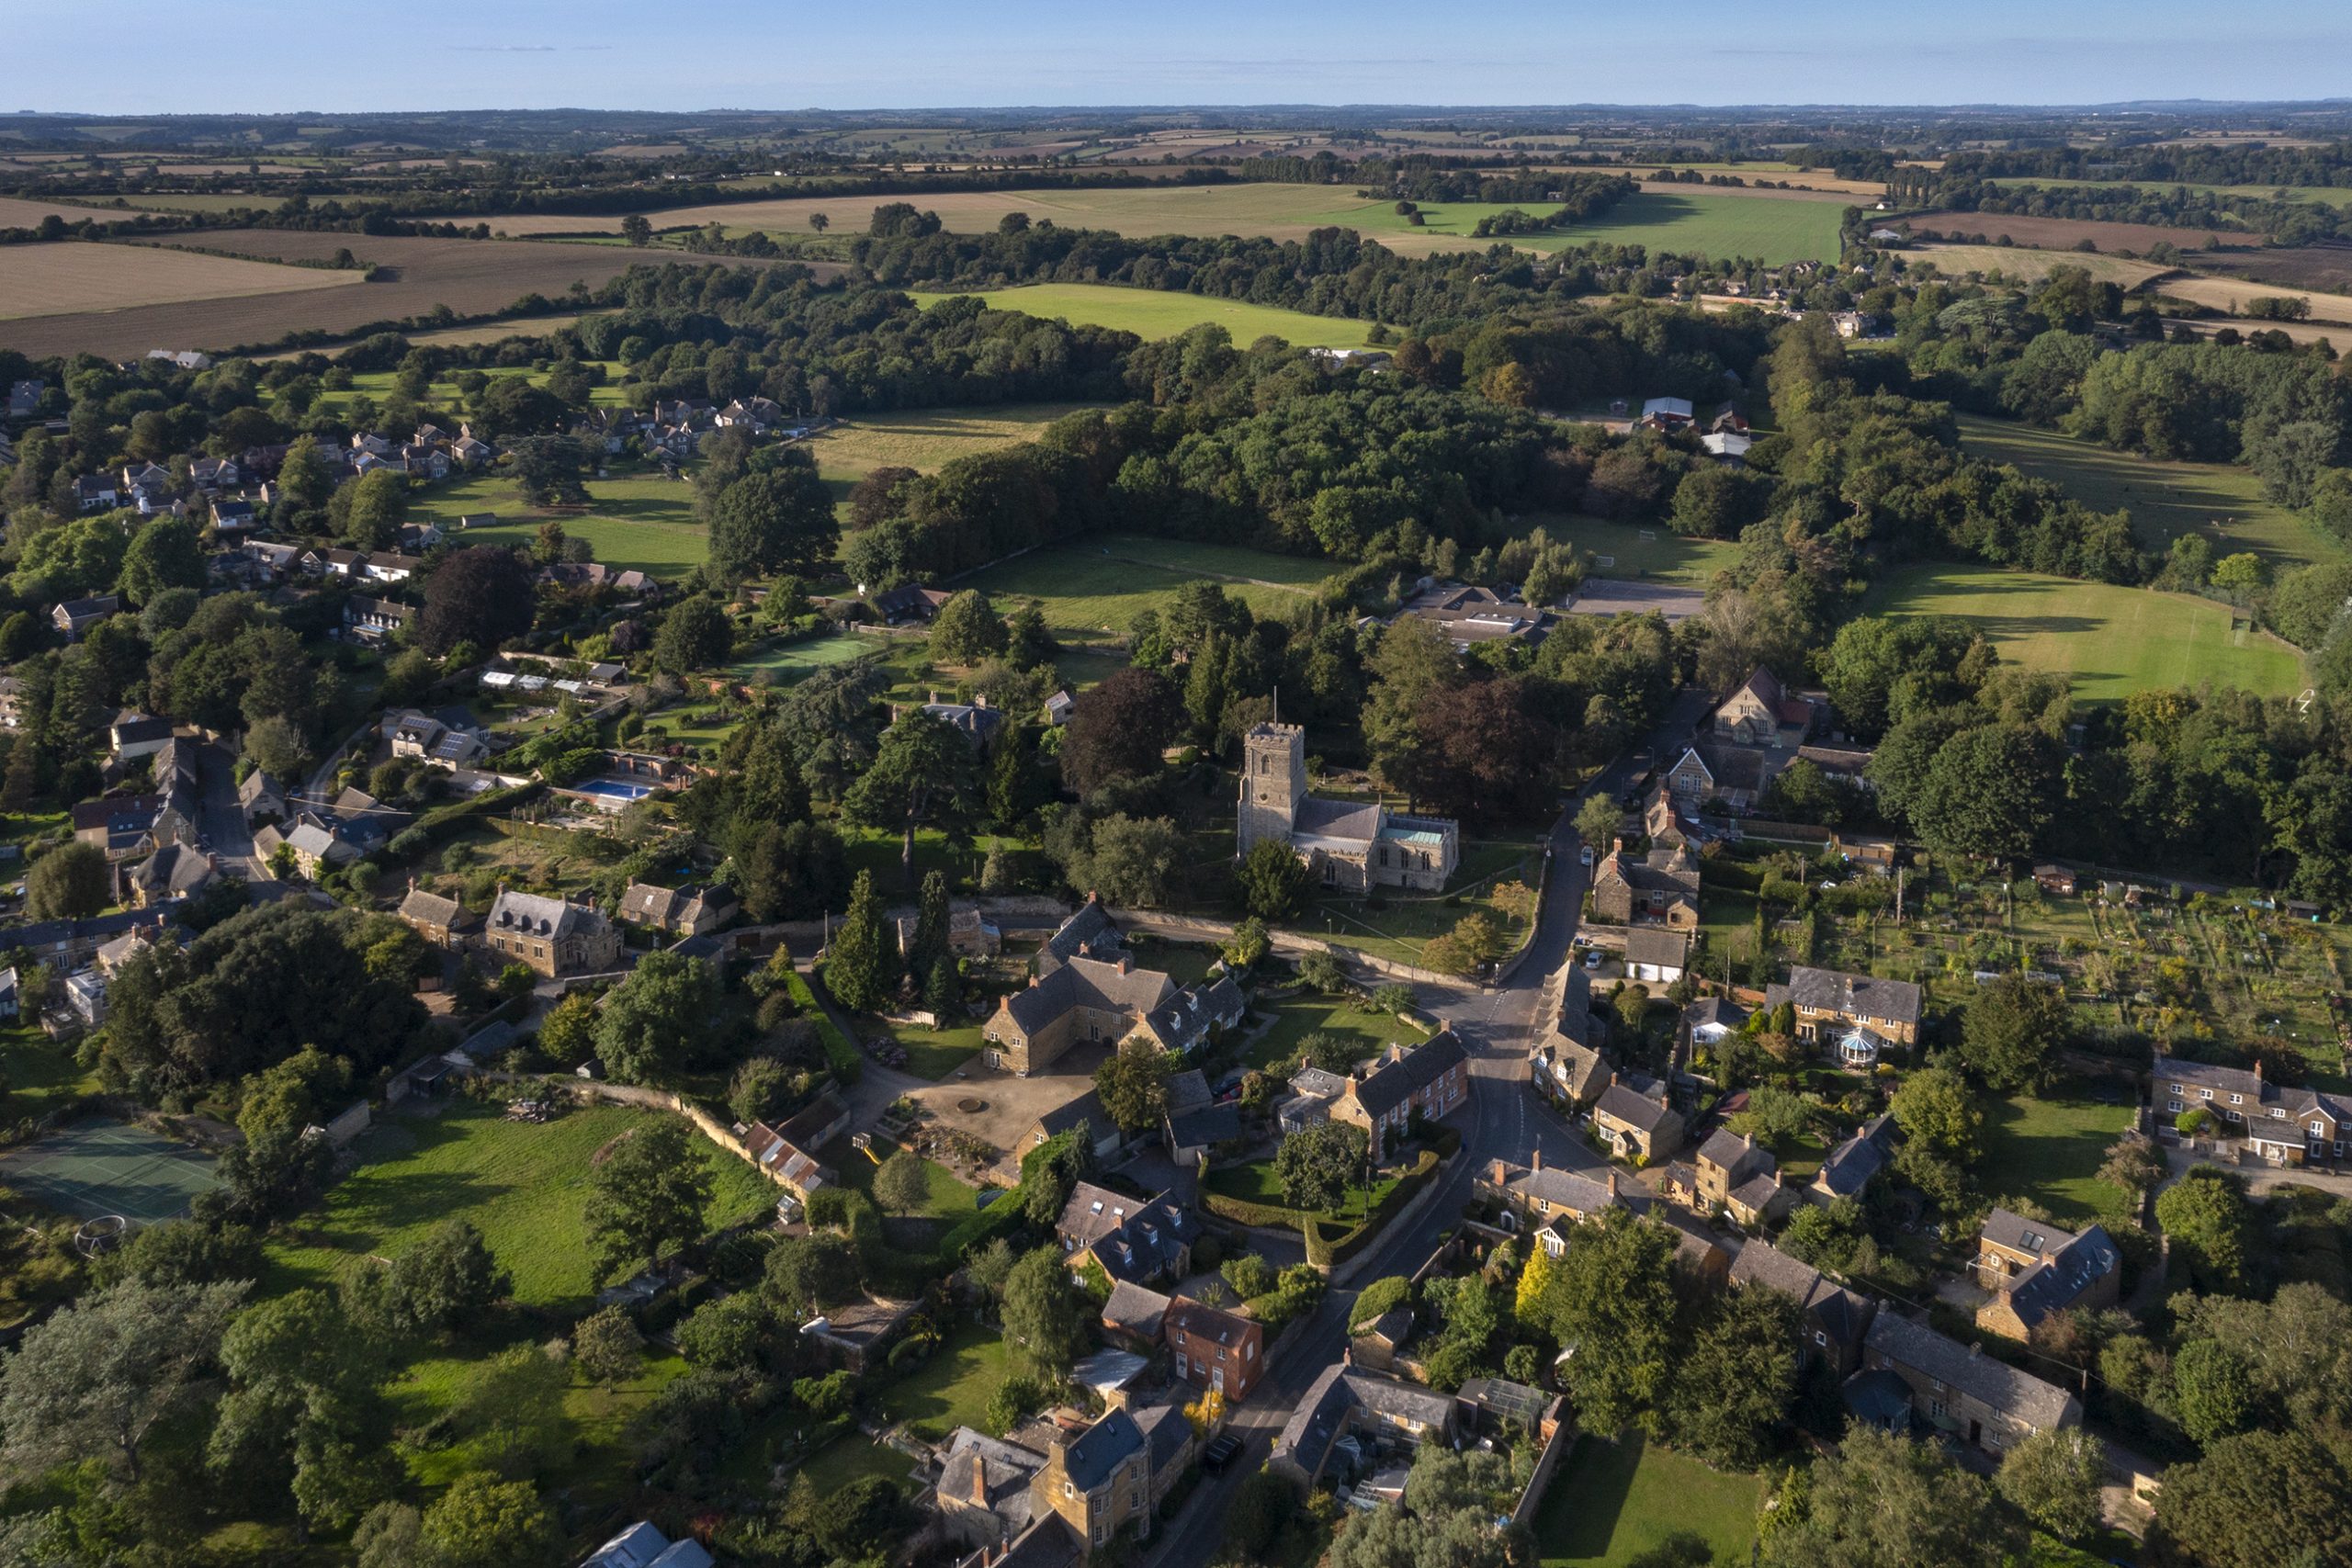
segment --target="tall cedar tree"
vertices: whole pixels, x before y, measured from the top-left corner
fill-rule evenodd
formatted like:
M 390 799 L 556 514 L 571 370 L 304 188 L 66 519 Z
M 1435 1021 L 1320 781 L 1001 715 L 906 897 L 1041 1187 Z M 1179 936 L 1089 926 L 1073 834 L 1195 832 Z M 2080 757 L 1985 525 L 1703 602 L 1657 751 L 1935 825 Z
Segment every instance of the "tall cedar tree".
M 900 972 L 896 939 L 868 871 L 857 873 L 845 915 L 831 940 L 825 972 L 827 987 L 843 1006 L 861 1011 L 875 1011 L 888 1006 L 896 990 Z
M 514 550 L 494 547 L 472 547 L 452 551 L 428 577 L 417 631 L 422 647 L 435 655 L 445 653 L 460 642 L 470 642 L 486 652 L 529 630 L 534 614 L 534 577 L 526 559 Z
M 901 870 L 903 885 L 912 887 L 915 836 L 920 826 L 941 829 L 953 849 L 967 845 L 981 806 L 976 761 L 970 741 L 961 733 L 920 708 L 910 708 L 883 735 L 873 763 L 842 796 L 843 812 L 852 821 L 872 828 L 899 830 L 902 838 Z
M 909 972 L 927 979 L 939 963 L 949 958 L 950 900 L 946 876 L 935 869 L 923 876 L 916 921 L 907 959 Z

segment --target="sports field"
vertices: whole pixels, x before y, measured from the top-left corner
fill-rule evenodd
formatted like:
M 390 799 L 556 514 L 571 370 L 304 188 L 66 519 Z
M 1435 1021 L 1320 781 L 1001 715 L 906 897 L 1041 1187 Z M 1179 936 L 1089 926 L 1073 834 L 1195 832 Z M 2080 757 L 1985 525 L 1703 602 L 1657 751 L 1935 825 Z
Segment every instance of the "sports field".
M 929 474 L 955 458 L 1035 440 L 1048 424 L 1086 404 L 1038 403 L 861 413 L 805 443 L 818 460 L 820 474 L 838 503 L 844 502 L 851 487 L 876 468 L 903 467 Z
M 1189 293 L 1091 284 L 1042 284 L 977 293 L 992 309 L 1132 332 L 1149 341 L 1172 336 L 1207 321 L 1224 325 L 1239 345 L 1271 335 L 1307 347 L 1364 347 L 1371 323 L 1342 317 L 1329 317 Z M 955 296 L 922 292 L 914 297 L 926 307 Z
M 0 319 L 39 317 L 249 296 L 310 291 L 359 285 L 360 273 L 281 265 L 221 255 L 75 241 L 10 246 L 6 267 L 0 267 Z
M 731 235 L 757 231 L 807 235 L 810 213 L 825 213 L 835 235 L 864 232 L 876 206 L 901 199 L 935 213 L 955 232 L 991 232 L 1004 215 L 1017 211 L 1066 227 L 1105 230 L 1136 238 L 1169 233 L 1300 240 L 1318 227 L 1355 228 L 1401 254 L 1419 255 L 1486 244 L 1468 236 L 1478 217 L 1503 209 L 1473 203 L 1424 208 L 1428 221 L 1417 227 L 1395 212 L 1393 201 L 1364 199 L 1342 186 L 1251 184 L 1219 186 L 1170 185 L 1103 190 L 946 191 L 899 197 L 816 197 L 678 209 L 647 215 L 658 229 L 699 227 L 717 221 Z M 1802 259 L 1835 260 L 1841 202 L 1703 189 L 1659 188 L 1632 197 L 1597 223 L 1556 235 L 1521 237 L 1516 243 L 1546 251 L 1590 240 L 1642 243 L 1657 249 L 1752 256 L 1774 264 Z M 618 231 L 618 216 L 533 215 L 492 220 L 509 234 Z
M 662 578 L 674 577 L 704 562 L 708 550 L 703 528 L 694 520 L 692 485 L 650 475 L 627 475 L 587 481 L 592 502 L 585 515 L 560 515 L 523 504 L 514 479 L 492 473 L 422 489 L 411 498 L 410 516 L 450 525 L 461 515 L 489 513 L 501 518 L 496 525 L 469 529 L 463 536 L 469 541 L 520 545 L 535 544 L 542 522 L 559 520 L 569 536 L 587 540 L 599 561 L 622 570 L 641 570 Z
M 1963 414 L 1958 417 L 1964 447 L 1973 454 L 2016 466 L 2030 475 L 2057 484 L 2075 499 L 2098 511 L 2127 510 L 2147 547 L 2161 551 L 2183 533 L 2196 531 L 2209 539 L 2217 556 L 2252 550 L 2277 570 L 2340 557 L 2341 547 L 2294 513 L 2267 501 L 2252 471 L 2235 466 L 2161 461 L 2106 448 L 2083 440 L 2011 421 Z
M 1305 596 L 1328 571 L 1328 563 L 1234 547 L 1110 536 L 1091 538 L 1035 551 L 988 570 L 957 584 L 981 589 L 1001 612 L 1033 599 L 1040 605 L 1048 626 L 1057 638 L 1073 641 L 1124 636 L 1139 612 L 1163 606 L 1182 584 L 1206 577 L 1223 580 L 1229 593 L 1245 600 L 1260 614 L 1278 614 Z
M 0 1183 L 51 1209 L 84 1219 L 118 1214 L 141 1224 L 153 1224 L 184 1214 L 196 1196 L 217 1186 L 213 1159 L 199 1151 L 128 1123 L 101 1119 L 79 1122 L 0 1159 Z
M 2069 674 L 2077 699 L 2114 702 L 2135 691 L 2214 684 L 2267 695 L 2297 694 L 2308 686 L 2300 652 L 2215 601 L 1981 566 L 1921 563 L 1897 569 L 1871 587 L 1865 608 L 1883 615 L 1955 615 L 1982 626 L 2006 660 L 2028 669 Z

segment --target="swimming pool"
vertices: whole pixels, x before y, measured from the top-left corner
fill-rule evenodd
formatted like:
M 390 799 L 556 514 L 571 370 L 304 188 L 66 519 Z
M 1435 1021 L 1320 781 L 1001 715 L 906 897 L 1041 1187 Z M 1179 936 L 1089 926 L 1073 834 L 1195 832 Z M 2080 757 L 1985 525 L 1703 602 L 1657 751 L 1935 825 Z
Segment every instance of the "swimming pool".
M 578 793 L 627 802 L 640 800 L 654 793 L 653 786 L 639 781 L 621 778 L 605 777 L 577 783 L 571 787 Z

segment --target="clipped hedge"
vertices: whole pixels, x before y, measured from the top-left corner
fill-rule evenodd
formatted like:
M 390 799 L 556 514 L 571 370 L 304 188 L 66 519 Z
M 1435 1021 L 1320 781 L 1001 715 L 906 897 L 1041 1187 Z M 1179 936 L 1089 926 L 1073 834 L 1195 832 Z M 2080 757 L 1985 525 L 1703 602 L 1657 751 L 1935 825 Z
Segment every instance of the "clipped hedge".
M 1256 1227 L 1287 1227 L 1297 1224 L 1297 1212 L 1291 1207 L 1250 1201 L 1204 1189 L 1200 1195 L 1201 1205 L 1213 1214 L 1238 1224 Z
M 426 812 L 399 836 L 405 840 L 412 833 L 422 834 L 426 845 L 438 845 L 452 838 L 476 818 L 495 815 L 535 799 L 545 791 L 545 785 L 536 781 L 509 788 L 494 789 Z
M 812 1021 L 837 1079 L 846 1087 L 862 1079 L 864 1059 L 854 1045 L 834 1023 L 827 1011 L 820 1005 L 807 977 L 796 968 L 790 972 L 786 981 L 786 992 Z
M 1335 1235 L 1328 1235 L 1329 1224 L 1319 1220 L 1302 1227 L 1308 1263 L 1326 1269 L 1345 1262 L 1368 1245 L 1419 1191 L 1436 1176 L 1441 1163 L 1434 1152 L 1423 1150 L 1411 1169 L 1402 1175 L 1363 1222 Z

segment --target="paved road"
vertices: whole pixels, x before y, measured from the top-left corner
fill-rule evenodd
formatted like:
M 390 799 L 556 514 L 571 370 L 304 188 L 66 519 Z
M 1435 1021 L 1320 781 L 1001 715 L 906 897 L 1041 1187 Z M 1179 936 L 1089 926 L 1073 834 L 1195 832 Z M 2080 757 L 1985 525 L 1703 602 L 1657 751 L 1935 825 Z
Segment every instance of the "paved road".
M 252 883 L 269 879 L 267 866 L 255 854 L 252 835 L 237 794 L 233 759 L 224 749 L 209 743 L 198 746 L 196 752 L 203 795 L 198 827 L 207 848 L 219 858 L 221 869 Z
M 1470 1054 L 1470 1105 L 1451 1119 L 1464 1133 L 1464 1148 L 1417 1217 L 1380 1242 L 1354 1279 L 1365 1281 L 1418 1269 L 1458 1220 L 1479 1168 L 1497 1156 L 1525 1165 L 1539 1148 L 1547 1168 L 1596 1171 L 1607 1163 L 1537 1103 L 1526 1086 L 1526 1060 L 1545 980 L 1566 961 L 1579 918 L 1588 873 L 1578 865 L 1572 803 L 1551 834 L 1552 870 L 1531 949 L 1508 983 L 1488 990 L 1419 987 L 1423 1009 L 1449 1016 Z M 1222 1524 L 1244 1479 L 1261 1466 L 1303 1393 L 1345 1348 L 1347 1315 L 1358 1292 L 1350 1288 L 1329 1291 L 1306 1325 L 1227 1427 L 1245 1441 L 1247 1450 L 1221 1475 L 1203 1481 L 1176 1519 L 1158 1529 L 1146 1568 L 1205 1568 L 1222 1546 Z M 1659 767 L 1669 766 L 1710 705 L 1704 694 L 1685 691 L 1642 747 Z M 1597 777 L 1594 787 L 1619 794 L 1650 763 L 1631 751 Z

